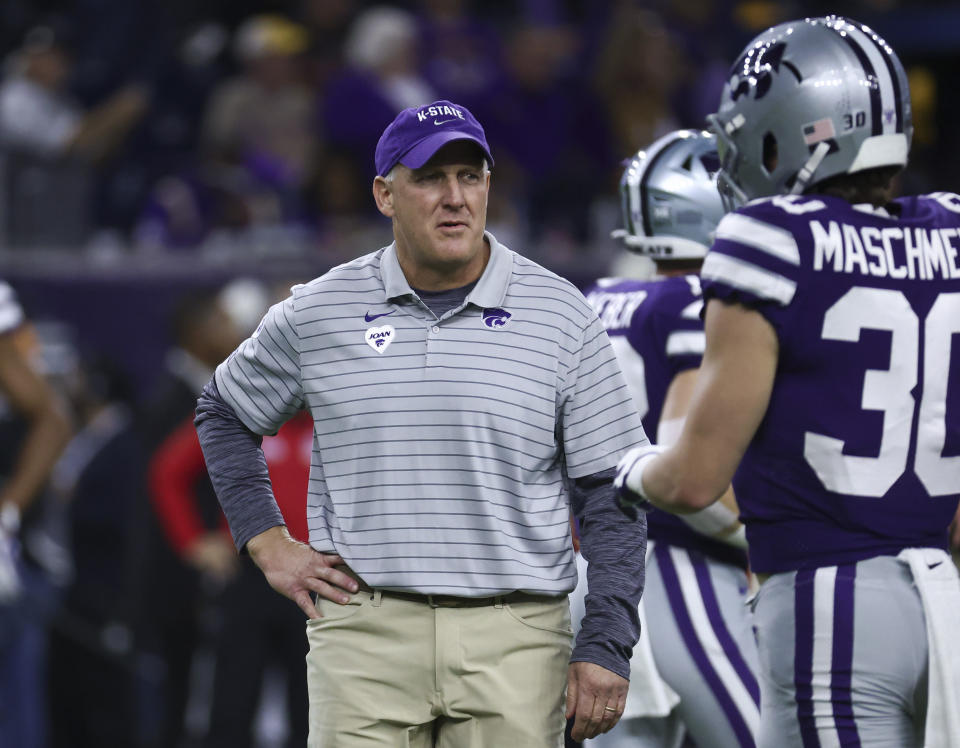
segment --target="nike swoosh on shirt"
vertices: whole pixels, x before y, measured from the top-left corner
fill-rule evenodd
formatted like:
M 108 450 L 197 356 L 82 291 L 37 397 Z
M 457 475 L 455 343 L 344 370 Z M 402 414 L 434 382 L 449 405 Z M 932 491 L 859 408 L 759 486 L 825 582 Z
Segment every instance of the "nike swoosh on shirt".
M 933 569 L 937 567 L 943 563 L 943 561 L 937 561 L 939 562 L 932 563 L 928 563 L 928 569 Z
M 457 118 L 452 118 L 447 120 L 439 121 L 435 119 L 433 123 L 436 127 L 437 126 L 448 123 L 457 121 Z
M 365 315 L 365 321 L 369 323 L 381 317 L 386 316 L 392 314 L 397 310 L 393 310 L 390 312 L 378 314 L 371 315 L 368 311 Z

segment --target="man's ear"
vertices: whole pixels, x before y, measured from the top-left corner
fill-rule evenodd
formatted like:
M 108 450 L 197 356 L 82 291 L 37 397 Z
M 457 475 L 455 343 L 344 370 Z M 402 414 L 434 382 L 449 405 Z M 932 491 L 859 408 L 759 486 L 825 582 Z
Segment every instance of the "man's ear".
M 391 185 L 384 177 L 377 175 L 374 180 L 372 188 L 374 197 L 378 209 L 384 216 L 392 218 L 394 215 L 393 199 L 394 197 Z

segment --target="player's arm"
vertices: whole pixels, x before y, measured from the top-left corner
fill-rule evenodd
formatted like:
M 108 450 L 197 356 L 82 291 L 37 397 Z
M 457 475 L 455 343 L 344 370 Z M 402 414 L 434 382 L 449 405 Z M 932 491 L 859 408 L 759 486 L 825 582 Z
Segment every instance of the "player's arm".
M 682 431 L 695 392 L 698 370 L 693 368 L 679 372 L 670 383 L 666 395 L 657 434 L 657 443 L 662 446 L 670 446 L 676 442 Z M 739 509 L 731 486 L 723 494 L 717 502 L 726 512 L 716 512 L 717 504 L 709 510 L 683 515 L 684 520 L 694 529 L 703 534 L 722 540 L 734 542 L 739 546 L 743 543 L 741 530 L 742 526 L 738 519 Z
M 659 454 L 641 453 L 642 447 L 632 451 L 622 460 L 617 482 L 622 491 L 646 499 L 660 508 L 677 513 L 686 513 L 704 509 L 718 499 L 728 488 L 737 466 L 766 411 L 774 381 L 779 347 L 775 330 L 760 313 L 740 305 L 711 300 L 707 307 L 705 325 L 707 345 L 685 424 L 677 443 Z
M 66 407 L 59 396 L 32 367 L 27 358 L 18 347 L 13 334 L 0 335 L 0 388 L 12 407 L 28 421 L 28 430 L 10 476 L 0 491 L 0 508 L 10 507 L 20 512 L 26 509 L 44 485 L 55 462 L 70 436 L 71 426 Z

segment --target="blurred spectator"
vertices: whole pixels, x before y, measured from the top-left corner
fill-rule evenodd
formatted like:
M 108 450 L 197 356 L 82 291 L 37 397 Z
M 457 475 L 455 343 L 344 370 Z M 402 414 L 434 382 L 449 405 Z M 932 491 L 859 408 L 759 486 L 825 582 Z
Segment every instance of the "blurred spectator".
M 271 667 L 279 672 L 286 687 L 286 743 L 290 748 L 307 744 L 306 643 L 303 639 L 304 615 L 288 600 L 273 590 L 248 555 L 238 560 L 224 518 L 220 516 L 220 543 L 212 543 L 198 510 L 195 487 L 205 476 L 205 464 L 192 417 L 188 419 L 159 446 L 150 464 L 150 497 L 163 523 L 169 543 L 179 555 L 200 572 L 219 583 L 213 602 L 216 612 L 212 641 L 214 669 L 209 726 L 204 745 L 208 748 L 249 748 L 254 745 L 255 718 L 266 676 Z M 277 500 L 294 538 L 307 542 L 305 503 L 314 425 L 308 413 L 302 413 L 284 425 L 275 436 L 263 439 L 263 449 Z
M 70 156 L 91 162 L 103 161 L 121 144 L 124 138 L 146 111 L 149 97 L 147 91 L 140 85 L 125 86 L 96 107 L 84 110 L 71 99 L 64 88 L 71 70 L 71 56 L 65 31 L 54 26 L 39 26 L 28 32 L 21 47 L 9 62 L 9 72 L 0 86 L 0 140 L 6 147 L 21 149 L 51 158 Z
M 385 246 L 392 241 L 390 224 L 370 215 L 370 183 L 348 155 L 331 150 L 321 155 L 312 180 L 306 187 L 304 198 L 307 214 L 322 260 L 328 267 L 348 261 L 364 253 L 371 246 Z
M 488 140 L 495 156 L 498 193 L 512 204 L 521 206 L 520 218 L 529 221 L 527 241 L 543 246 L 545 251 L 560 254 L 561 246 L 585 241 L 589 233 L 589 206 L 594 196 L 607 186 L 605 175 L 617 169 L 617 157 L 612 154 L 601 107 L 584 83 L 576 64 L 579 40 L 572 26 L 534 17 L 511 28 L 506 39 L 504 71 L 476 115 L 484 122 Z M 491 205 L 491 220 L 497 223 L 501 218 L 498 204 Z
M 40 748 L 45 745 L 45 733 L 48 720 L 45 704 L 44 677 L 46 658 L 46 625 L 55 603 L 55 591 L 42 563 L 43 558 L 34 553 L 21 555 L 21 540 L 27 540 L 26 530 L 55 461 L 69 437 L 70 423 L 60 397 L 46 381 L 36 362 L 36 339 L 26 325 L 24 315 L 9 285 L 0 281 L 0 389 L 7 409 L 2 418 L 0 461 L 0 745 L 22 748 Z
M 360 0 L 300 0 L 297 16 L 298 21 L 304 25 L 308 32 L 310 44 L 306 57 L 308 72 L 308 81 L 315 91 L 322 92 L 332 76 L 340 70 L 344 64 L 342 51 L 353 19 L 361 6 Z
M 328 82 L 321 106 L 323 129 L 328 148 L 350 158 L 354 164 L 363 183 L 371 184 L 376 172 L 371 155 L 384 128 L 402 109 L 427 103 L 436 99 L 433 89 L 419 71 L 418 49 L 422 46 L 415 17 L 403 9 L 385 6 L 374 6 L 359 16 L 352 25 L 344 47 L 345 68 Z
M 159 177 L 148 195 L 134 231 L 134 242 L 140 250 L 195 248 L 226 232 L 232 255 L 243 253 L 245 244 L 239 237 L 242 232 L 261 227 L 276 227 L 299 220 L 302 214 L 301 191 L 312 174 L 319 143 L 314 120 L 316 97 L 305 82 L 302 53 L 307 49 L 307 29 L 280 15 L 256 15 L 246 20 L 235 32 L 233 47 L 242 72 L 215 85 L 203 115 L 199 159 Z M 181 51 L 184 62 L 199 61 L 202 68 L 221 42 L 216 24 L 196 28 Z
M 618 154 L 632 153 L 666 133 L 679 127 L 672 108 L 672 100 L 684 73 L 684 60 L 678 53 L 678 44 L 665 27 L 659 17 L 630 3 L 619 3 L 610 19 L 607 37 L 595 66 L 594 87 L 602 102 L 613 140 L 611 145 Z
M 684 3 L 662 3 L 662 21 L 677 49 L 675 57 L 681 60 L 677 84 L 672 101 L 677 120 L 691 127 L 705 127 L 705 117 L 716 110 L 722 88 L 728 77 L 729 64 L 751 37 L 763 29 L 749 30 L 735 22 L 733 10 L 734 0 L 692 0 Z M 793 17 L 793 13 L 781 3 L 781 12 L 788 12 L 783 19 Z
M 244 67 L 240 75 L 225 81 L 213 92 L 205 115 L 202 138 L 205 156 L 214 168 L 213 178 L 242 197 L 252 223 L 272 223 L 284 220 L 294 213 L 297 194 L 307 177 L 317 145 L 317 132 L 313 121 L 314 96 L 304 82 L 301 55 L 307 49 L 308 39 L 305 28 L 280 15 L 260 15 L 249 18 L 237 30 L 234 37 L 234 52 Z
M 150 506 L 141 505 L 137 519 L 136 576 L 142 583 L 134 588 L 135 630 L 139 647 L 156 656 L 165 668 L 160 693 L 144 693 L 144 700 L 155 710 L 144 715 L 143 736 L 149 748 L 176 748 L 185 736 L 185 718 L 190 689 L 191 664 L 204 636 L 201 615 L 209 604 L 211 591 L 195 567 L 181 560 L 167 542 L 158 517 Z M 244 338 L 231 316 L 217 288 L 184 295 L 172 314 L 173 343 L 166 356 L 165 368 L 153 393 L 143 407 L 139 425 L 149 458 L 164 440 L 193 414 L 199 392 L 212 375 L 214 368 Z M 221 567 L 237 560 L 231 543 L 219 530 L 220 509 L 208 480 L 204 477 L 197 488 L 197 504 L 203 525 L 207 557 L 215 556 Z
M 426 79 L 443 98 L 459 102 L 472 109 L 476 107 L 489 92 L 499 74 L 498 69 L 501 63 L 501 54 L 498 34 L 488 18 L 474 13 L 468 0 L 419 0 L 416 4 L 423 53 L 421 66 Z
M 49 710 L 58 717 L 51 721 L 51 748 L 98 748 L 102 746 L 131 746 L 136 744 L 135 677 L 138 661 L 134 652 L 129 605 L 132 522 L 137 505 L 142 499 L 143 454 L 133 428 L 130 382 L 107 357 L 86 361 L 76 373 L 69 392 L 79 429 L 56 465 L 51 483 L 54 496 L 67 506 L 74 573 L 51 629 L 48 680 Z
M 107 181 L 107 167 L 145 113 L 149 97 L 146 89 L 140 84 L 128 84 L 90 107 L 84 107 L 72 98 L 65 87 L 75 66 L 65 26 L 59 24 L 35 27 L 28 32 L 22 44 L 8 59 L 6 74 L 0 86 L 0 150 L 4 157 L 0 167 L 0 219 L 0 241 L 18 246 L 76 246 L 86 242 L 97 220 L 97 189 Z

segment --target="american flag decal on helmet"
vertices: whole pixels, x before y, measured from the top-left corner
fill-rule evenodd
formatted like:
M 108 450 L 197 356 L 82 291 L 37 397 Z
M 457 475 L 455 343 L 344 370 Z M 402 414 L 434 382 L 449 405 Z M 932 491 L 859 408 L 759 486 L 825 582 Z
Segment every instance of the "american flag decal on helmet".
M 802 127 L 805 145 L 811 145 L 835 137 L 835 130 L 831 118 L 824 118 L 812 123 L 806 124 Z

